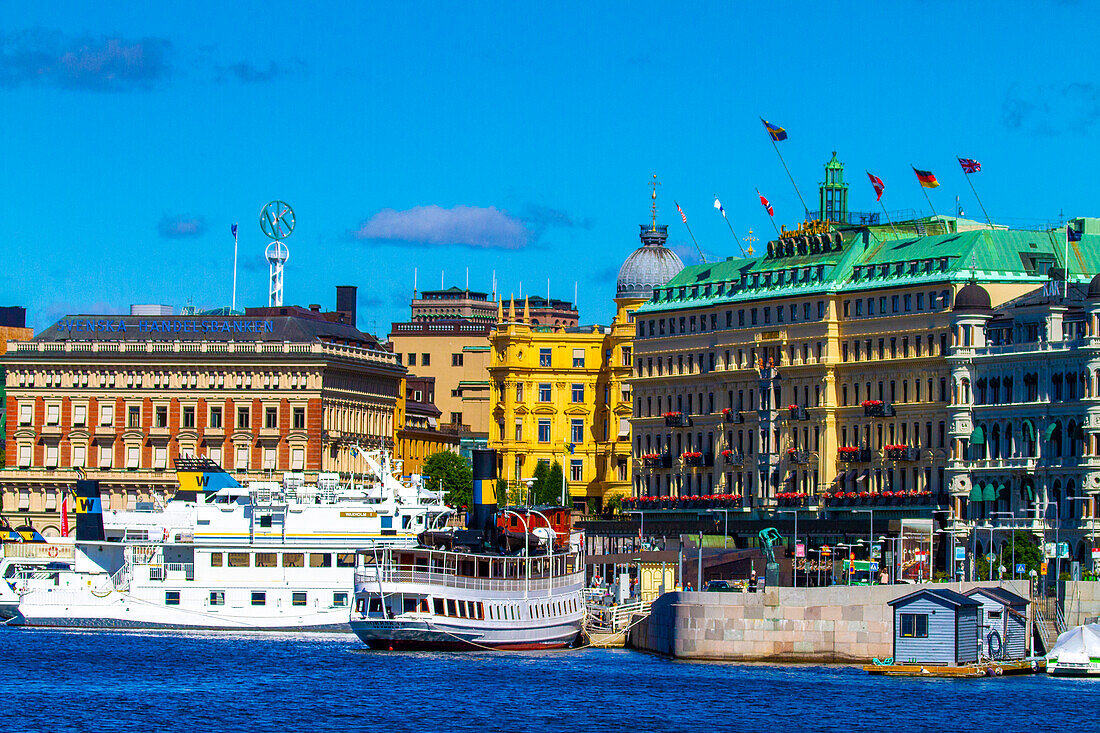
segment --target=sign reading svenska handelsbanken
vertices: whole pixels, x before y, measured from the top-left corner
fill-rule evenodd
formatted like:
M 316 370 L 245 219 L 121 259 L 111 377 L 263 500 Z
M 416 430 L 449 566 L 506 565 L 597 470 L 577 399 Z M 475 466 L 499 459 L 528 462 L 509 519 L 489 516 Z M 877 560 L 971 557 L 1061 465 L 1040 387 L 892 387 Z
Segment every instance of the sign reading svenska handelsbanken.
M 231 318 L 89 318 L 71 317 L 60 320 L 52 330 L 54 336 L 68 336 L 117 334 L 121 338 L 136 337 L 143 338 L 169 337 L 183 335 L 215 335 L 222 338 L 234 338 L 237 334 L 254 335 L 274 332 L 274 321 L 269 319 Z

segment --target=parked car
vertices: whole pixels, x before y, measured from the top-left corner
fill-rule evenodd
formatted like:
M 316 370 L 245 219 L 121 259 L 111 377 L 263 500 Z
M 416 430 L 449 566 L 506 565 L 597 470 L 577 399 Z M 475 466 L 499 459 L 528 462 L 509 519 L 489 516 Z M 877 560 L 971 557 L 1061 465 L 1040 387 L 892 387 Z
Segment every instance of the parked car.
M 711 580 L 706 585 L 704 589 L 705 592 L 738 592 L 740 589 L 736 587 L 728 581 L 724 580 Z

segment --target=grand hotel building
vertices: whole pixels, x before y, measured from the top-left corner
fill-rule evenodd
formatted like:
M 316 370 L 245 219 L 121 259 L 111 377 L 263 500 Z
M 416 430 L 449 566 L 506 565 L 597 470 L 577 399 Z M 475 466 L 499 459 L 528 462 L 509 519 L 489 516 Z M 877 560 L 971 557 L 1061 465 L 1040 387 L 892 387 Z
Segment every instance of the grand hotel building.
M 300 470 L 309 481 L 320 471 L 362 471 L 350 447 L 393 447 L 395 413 L 405 369 L 374 338 L 355 328 L 354 291 L 343 290 L 340 310 L 324 313 L 319 306 L 248 309 L 244 314 L 146 317 L 69 315 L 28 341 L 11 342 L 5 356 L 8 429 L 5 470 L 0 471 L 0 510 L 12 525 L 31 524 L 46 534 L 57 534 L 62 493 L 75 480 L 78 467 L 98 480 L 111 509 L 129 507 L 175 489 L 173 460 L 182 455 L 208 456 L 245 480 Z

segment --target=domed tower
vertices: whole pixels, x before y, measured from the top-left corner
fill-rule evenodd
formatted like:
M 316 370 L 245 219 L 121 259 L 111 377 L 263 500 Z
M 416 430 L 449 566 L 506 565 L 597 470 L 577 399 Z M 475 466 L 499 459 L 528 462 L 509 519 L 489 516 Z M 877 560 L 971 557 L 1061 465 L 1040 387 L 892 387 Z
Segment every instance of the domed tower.
M 653 290 L 662 286 L 684 269 L 683 263 L 675 253 L 665 246 L 668 234 L 666 225 L 656 225 L 656 177 L 654 175 L 651 214 L 651 223 L 640 225 L 641 246 L 628 256 L 619 270 L 615 300 L 620 310 L 627 309 L 631 310 L 652 297 Z
M 947 359 L 950 366 L 953 390 L 948 411 L 949 440 L 952 446 L 951 456 L 961 459 L 985 458 L 986 451 L 984 430 L 973 421 L 972 407 L 974 403 L 973 380 L 971 370 L 973 349 L 986 346 L 985 326 L 992 315 L 991 297 L 987 289 L 971 281 L 957 292 L 952 309 L 952 348 Z M 974 486 L 964 462 L 949 464 L 944 475 L 956 510 L 961 507 L 960 499 L 983 501 L 974 494 Z

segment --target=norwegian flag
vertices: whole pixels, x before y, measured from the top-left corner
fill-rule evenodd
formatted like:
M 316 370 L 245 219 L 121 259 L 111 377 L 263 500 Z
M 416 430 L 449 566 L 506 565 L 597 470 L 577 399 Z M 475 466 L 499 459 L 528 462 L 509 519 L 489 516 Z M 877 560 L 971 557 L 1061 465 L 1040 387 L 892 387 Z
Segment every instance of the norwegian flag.
M 880 200 L 885 188 L 883 181 L 878 177 L 867 171 L 867 175 L 876 193 L 876 200 Z
M 758 193 L 759 197 L 761 203 L 768 212 L 769 216 L 774 217 L 774 210 L 768 199 L 762 194 Z
M 981 170 L 981 166 L 980 162 L 974 159 L 964 158 L 957 158 L 965 174 L 972 174 Z
M 676 207 L 683 221 L 683 223 L 687 224 L 687 221 L 686 216 L 679 204 L 677 202 Z

